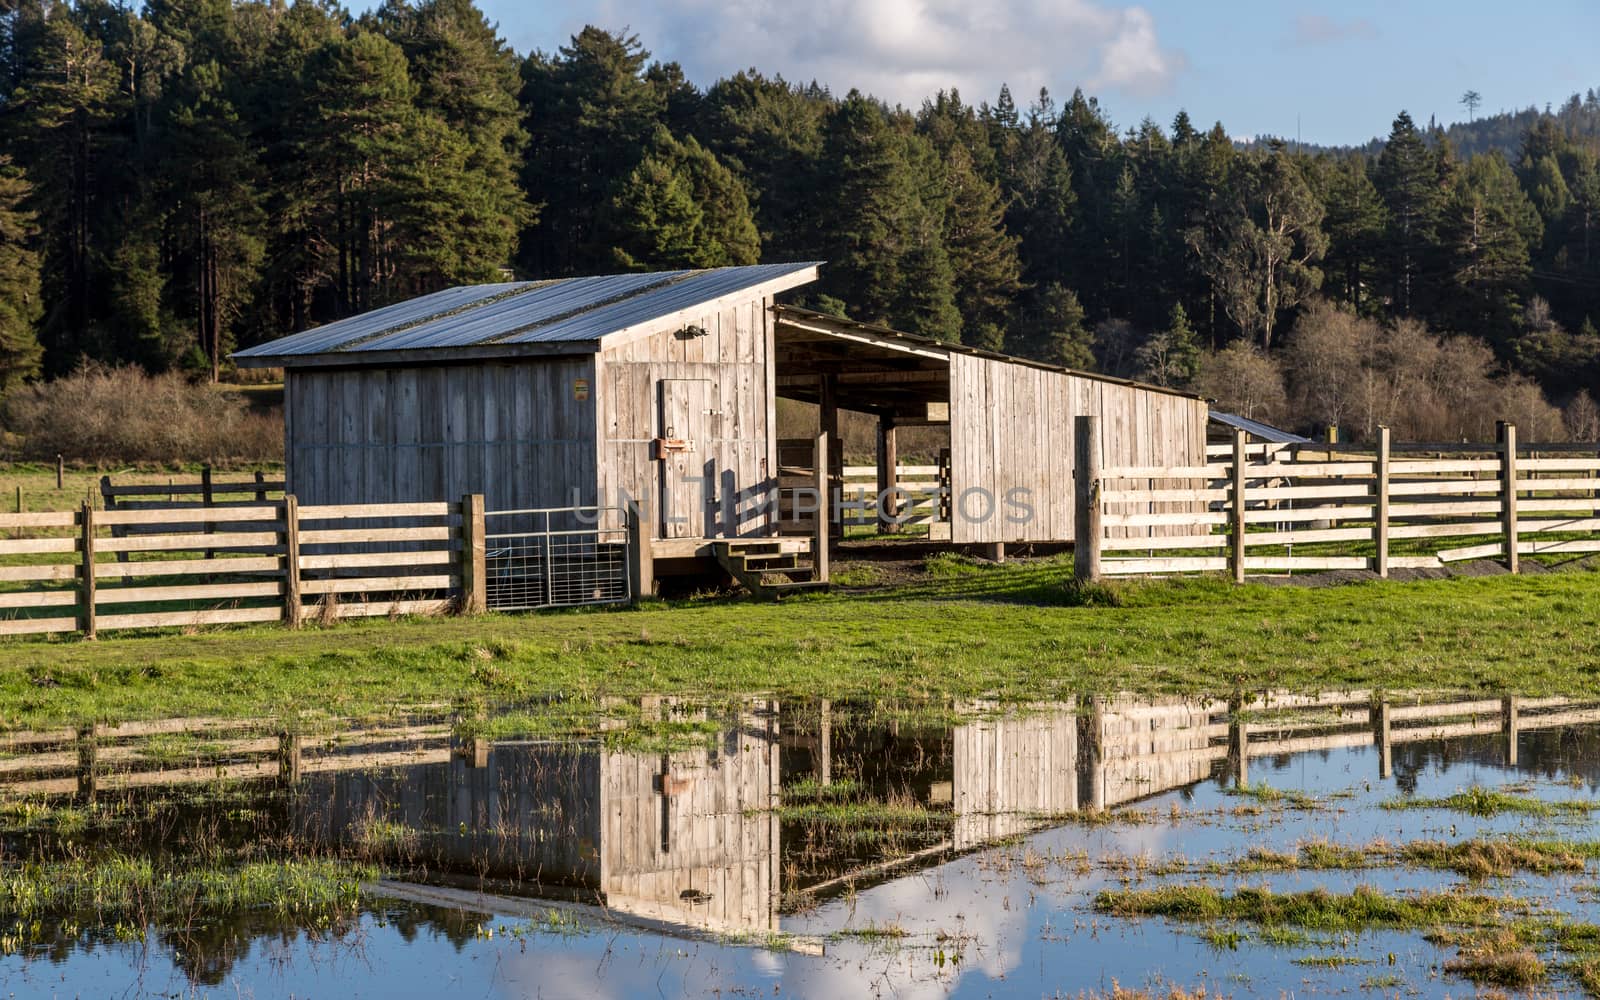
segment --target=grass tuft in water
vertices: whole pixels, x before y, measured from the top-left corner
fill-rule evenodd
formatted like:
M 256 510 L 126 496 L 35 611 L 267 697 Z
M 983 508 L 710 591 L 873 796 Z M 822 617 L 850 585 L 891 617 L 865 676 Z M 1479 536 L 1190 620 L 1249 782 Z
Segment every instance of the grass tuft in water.
M 1429 809 L 1447 809 L 1479 817 L 1489 818 L 1503 814 L 1513 814 L 1547 817 L 1562 815 L 1581 815 L 1600 810 L 1600 801 L 1588 800 L 1547 800 L 1475 786 L 1442 798 L 1400 798 L 1386 800 L 1379 805 L 1388 810 Z
M 1094 909 L 1120 916 L 1162 916 L 1183 920 L 1242 920 L 1265 925 L 1286 925 L 1324 931 L 1339 931 L 1378 928 L 1414 929 L 1443 924 L 1482 926 L 1495 920 L 1503 904 L 1487 897 L 1460 893 L 1421 893 L 1405 896 L 1389 895 L 1368 887 L 1359 887 L 1349 894 L 1334 894 L 1322 889 L 1286 894 L 1263 888 L 1241 888 L 1229 896 L 1210 886 L 1189 885 L 1142 889 L 1104 890 L 1095 897 Z

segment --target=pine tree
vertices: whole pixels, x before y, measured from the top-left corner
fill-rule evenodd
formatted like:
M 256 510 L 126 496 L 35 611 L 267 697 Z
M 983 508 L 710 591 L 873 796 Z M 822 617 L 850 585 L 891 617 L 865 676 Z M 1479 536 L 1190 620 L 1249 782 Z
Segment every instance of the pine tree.
M 758 225 L 761 245 L 769 257 L 779 260 L 798 260 L 819 257 L 816 211 L 822 141 L 822 124 L 831 102 L 789 84 L 780 77 L 769 79 L 753 71 L 743 71 L 710 87 L 702 106 L 702 141 L 716 156 L 730 166 L 746 185 Z
M 1360 312 L 1369 297 L 1368 286 L 1378 265 L 1378 255 L 1386 224 L 1384 208 L 1361 157 L 1349 156 L 1323 165 L 1315 174 L 1320 188 L 1319 196 L 1326 206 L 1325 230 L 1330 238 L 1325 262 L 1329 288 L 1334 297 Z
M 755 263 L 760 257 L 759 237 L 742 185 L 731 171 L 692 137 L 679 141 L 663 126 L 657 127 L 650 154 L 620 184 L 611 201 L 612 212 L 606 223 L 620 264 L 629 269 L 713 267 Z
M 255 151 L 248 143 L 242 121 L 228 96 L 222 68 L 216 61 L 206 61 L 186 67 L 167 116 L 169 135 L 165 156 L 172 191 L 174 242 L 181 247 L 185 262 L 181 269 L 195 306 L 189 314 L 197 316 L 196 346 L 205 357 L 212 382 L 219 381 L 223 358 L 233 345 L 232 326 L 253 293 L 264 251 L 264 214 L 261 210 Z
M 383 213 L 395 204 L 394 180 L 402 164 L 417 155 L 413 85 L 409 79 L 404 55 L 396 45 L 375 32 L 358 30 L 352 36 L 324 45 L 308 59 L 306 98 L 317 114 L 299 143 L 299 184 L 308 197 L 308 223 L 323 251 L 321 282 L 331 283 L 338 316 L 369 309 L 383 301 L 395 272 L 395 220 Z
M 1393 124 L 1391 134 L 1378 158 L 1373 181 L 1386 206 L 1389 223 L 1382 248 L 1396 312 L 1407 316 L 1431 301 L 1429 284 L 1434 278 L 1434 252 L 1441 198 L 1438 165 L 1408 113 L 1402 111 Z
M 443 234 L 450 240 L 449 265 L 434 268 L 453 281 L 486 280 L 511 261 L 523 228 L 535 219 L 519 183 L 518 170 L 527 138 L 521 123 L 519 64 L 517 58 L 472 0 L 424 0 L 413 8 L 401 0 L 389 0 L 375 17 L 384 34 L 405 52 L 410 77 L 417 87 L 415 106 L 439 124 L 461 134 L 465 159 L 458 165 L 456 183 L 471 193 L 471 198 L 457 201 L 462 213 L 453 232 Z
M 1004 205 L 998 185 L 990 178 L 998 169 L 986 130 L 973 110 L 962 104 L 958 94 L 941 92 L 919 115 L 919 132 L 928 138 L 939 157 L 944 198 L 942 237 L 954 282 L 955 306 L 960 315 L 961 341 L 973 346 L 997 350 L 1003 343 L 1006 323 L 1020 285 L 1021 264 L 1018 254 L 1019 240 L 1006 231 Z
M 21 381 L 38 375 L 43 352 L 35 332 L 35 326 L 42 312 L 41 299 L 40 262 L 31 245 L 38 235 L 32 214 L 24 207 L 30 196 L 28 183 L 7 157 L 0 155 L 0 399 Z
M 1455 327 L 1503 344 L 1507 340 L 1530 269 L 1530 248 L 1543 232 L 1537 212 L 1505 161 L 1498 152 L 1477 155 L 1469 162 L 1445 209 L 1441 233 L 1449 258 L 1449 274 L 1454 293 L 1452 297 Z
M 960 318 L 954 307 L 954 277 L 941 237 L 943 214 L 924 203 L 914 158 L 923 155 L 932 166 L 932 150 L 916 148 L 912 137 L 896 128 L 879 105 L 853 91 L 830 115 L 824 133 L 822 189 L 826 207 L 823 213 L 822 243 L 830 263 L 822 291 L 846 301 L 856 316 L 940 339 L 956 340 L 960 332 Z
M 22 163 L 48 165 L 33 177 L 40 229 L 46 234 L 43 264 L 45 313 L 41 328 L 47 367 L 54 372 L 69 369 L 80 356 L 107 357 L 113 353 L 105 331 L 95 326 L 95 303 L 99 301 L 102 259 L 96 240 L 113 171 L 123 166 L 106 161 L 108 127 L 116 115 L 117 77 L 99 42 L 89 37 L 74 20 L 69 7 L 50 6 L 38 35 L 38 51 L 26 62 L 29 72 L 13 102 L 23 110 L 13 147 Z
M 1181 387 L 1187 387 L 1198 374 L 1201 361 L 1201 349 L 1181 303 L 1173 306 L 1166 327 L 1152 334 L 1135 352 L 1135 360 L 1139 369 L 1139 377 L 1159 385 Z
M 539 53 L 529 56 L 522 66 L 523 87 L 521 98 L 529 141 L 523 180 L 524 189 L 540 192 L 543 205 L 538 223 L 524 233 L 519 261 L 525 270 L 542 276 L 598 271 L 613 263 L 613 251 L 599 230 L 600 218 L 618 181 L 631 173 L 647 152 L 640 140 L 651 135 L 666 113 L 666 95 L 644 76 L 649 55 L 635 36 L 616 35 L 588 26 L 553 58 Z

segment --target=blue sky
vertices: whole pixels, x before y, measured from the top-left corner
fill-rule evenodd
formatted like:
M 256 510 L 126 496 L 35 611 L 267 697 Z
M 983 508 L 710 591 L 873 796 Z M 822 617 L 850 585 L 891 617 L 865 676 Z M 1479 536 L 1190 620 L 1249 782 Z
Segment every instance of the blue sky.
M 557 48 L 585 23 L 635 31 L 657 59 L 677 60 L 701 86 L 750 65 L 794 79 L 817 79 L 841 93 L 854 86 L 912 107 L 939 86 L 958 85 L 967 100 L 991 99 L 1007 81 L 1021 104 L 1043 84 L 1060 100 L 1080 85 L 1095 95 L 1123 128 L 1149 115 L 1166 125 L 1181 106 L 1202 126 L 1220 119 L 1232 135 L 1281 134 L 1321 143 L 1358 143 L 1386 132 L 1396 112 L 1405 107 L 1421 122 L 1466 117 L 1457 99 L 1470 87 L 1484 96 L 1479 114 L 1561 101 L 1570 93 L 1600 86 L 1600 1 L 1546 0 L 1519 5 L 1473 0 L 1445 0 L 1295 4 L 1246 0 L 1147 0 L 1139 5 L 1100 0 L 614 0 L 479 1 L 517 51 Z

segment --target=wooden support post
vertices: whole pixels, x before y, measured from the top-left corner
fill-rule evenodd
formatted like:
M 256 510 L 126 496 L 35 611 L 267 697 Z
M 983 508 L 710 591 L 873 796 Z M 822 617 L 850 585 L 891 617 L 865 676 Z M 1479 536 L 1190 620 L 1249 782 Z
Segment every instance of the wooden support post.
M 469 767 L 476 769 L 482 769 L 487 767 L 490 749 L 492 744 L 490 740 L 482 736 L 475 735 L 468 739 L 464 754 L 470 762 Z
M 989 558 L 996 563 L 1004 563 L 1006 559 L 1006 543 L 1002 541 L 998 541 L 987 544 L 986 548 Z
M 1508 570 L 1514 574 L 1519 572 L 1517 497 L 1516 483 L 1517 475 L 1517 438 L 1515 425 L 1501 420 L 1497 425 L 1497 436 L 1500 453 L 1500 477 L 1501 481 L 1502 529 L 1505 540 L 1505 559 Z
M 1229 761 L 1235 781 L 1236 788 L 1243 789 L 1249 787 L 1248 738 L 1248 725 L 1235 714 L 1230 719 L 1228 734 L 1228 749 Z
M 23 512 L 23 507 L 22 488 L 20 484 L 15 487 L 15 512 L 19 514 Z
M 1507 695 L 1502 698 L 1502 728 L 1505 762 L 1507 766 L 1516 766 L 1518 762 L 1519 699 L 1514 696 Z
M 1378 432 L 1373 490 L 1374 504 L 1374 533 L 1375 555 L 1373 568 L 1380 578 L 1387 578 L 1389 573 L 1390 469 L 1390 428 L 1380 425 Z
M 77 731 L 78 770 L 78 796 L 86 801 L 94 801 L 98 788 L 98 769 L 96 727 L 92 725 L 79 727 Z
M 483 613 L 486 609 L 486 546 L 485 501 L 483 494 L 466 494 L 460 503 L 461 529 L 460 565 L 459 569 L 461 593 L 459 602 L 461 614 L 471 615 Z
M 96 638 L 96 580 L 95 511 L 91 503 L 85 499 L 80 511 L 80 553 L 81 557 L 79 587 L 79 629 L 85 639 L 92 640 Z
M 1245 519 L 1246 497 L 1246 431 L 1235 429 L 1233 436 L 1230 500 L 1230 566 L 1235 583 L 1243 583 L 1245 579 L 1246 525 Z
M 1392 775 L 1392 741 L 1391 708 L 1389 701 L 1385 700 L 1372 704 L 1371 717 L 1375 745 L 1379 754 L 1379 777 L 1385 780 Z
M 285 731 L 280 733 L 279 746 L 279 780 L 283 785 L 294 786 L 300 783 L 303 772 L 303 753 L 304 739 L 301 734 Z
M 629 550 L 630 592 L 632 601 L 636 603 L 640 600 L 654 595 L 655 587 L 653 560 L 652 532 L 650 526 L 646 523 L 639 503 L 630 497 L 627 504 L 627 525 Z
M 204 508 L 212 508 L 213 501 L 212 468 L 207 464 L 202 467 L 202 503 Z M 207 518 L 202 528 L 202 532 L 207 535 L 213 534 L 215 530 L 214 522 Z M 204 553 L 204 558 L 209 560 L 215 558 L 215 551 L 207 548 Z
M 1075 512 L 1073 546 L 1075 579 L 1081 583 L 1097 583 L 1101 577 L 1101 545 L 1103 538 L 1100 469 L 1101 449 L 1097 415 L 1074 416 L 1074 464 Z
M 820 703 L 818 747 L 818 754 L 815 762 L 818 780 L 821 786 L 826 787 L 831 786 L 831 700 L 823 699 Z
M 1328 446 L 1326 454 L 1326 458 L 1328 462 L 1334 461 L 1334 447 L 1339 441 L 1339 428 L 1335 425 L 1328 425 L 1326 432 L 1326 442 Z
M 842 481 L 842 440 L 840 435 L 838 409 L 836 401 L 836 378 L 831 375 L 825 375 L 821 378 L 819 411 L 820 433 L 826 436 L 830 446 L 826 462 L 822 462 L 823 453 L 818 451 L 818 463 L 827 474 L 826 483 L 830 485 L 836 481 Z M 836 525 L 833 516 L 833 506 L 830 489 L 825 494 L 824 509 L 830 515 L 827 519 L 830 537 L 842 537 L 844 527 L 841 519 Z
M 830 546 L 832 513 L 831 490 L 831 478 L 829 474 L 831 435 L 824 429 L 816 438 L 814 452 L 814 488 L 818 494 L 818 507 L 812 553 L 815 579 L 824 582 L 830 579 Z
M 262 504 L 266 503 L 267 499 L 265 484 L 264 472 L 258 469 L 254 474 L 254 479 L 256 486 L 255 498 L 256 502 Z
M 897 521 L 901 506 L 898 494 L 894 492 L 898 485 L 898 458 L 896 426 L 892 417 L 879 416 L 877 457 L 878 467 L 877 491 L 880 502 L 878 511 L 879 529 L 881 533 L 898 533 L 902 527 Z
M 1079 800 L 1090 812 L 1102 812 L 1105 808 L 1105 786 L 1103 760 L 1104 706 L 1102 697 L 1094 696 L 1087 699 L 1088 711 L 1078 716 L 1078 738 Z
M 293 494 L 286 494 L 283 506 L 283 526 L 282 533 L 284 541 L 283 570 L 283 585 L 284 619 L 289 628 L 296 629 L 301 627 L 303 620 L 300 556 L 298 500 Z
M 56 489 L 60 490 L 64 488 L 64 456 L 58 452 L 56 459 Z

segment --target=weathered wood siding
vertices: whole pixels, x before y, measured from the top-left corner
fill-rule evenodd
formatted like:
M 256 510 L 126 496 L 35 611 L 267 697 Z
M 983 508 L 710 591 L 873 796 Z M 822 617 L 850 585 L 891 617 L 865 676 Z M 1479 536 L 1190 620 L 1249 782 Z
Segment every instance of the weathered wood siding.
M 289 371 L 286 399 L 287 485 L 303 505 L 453 500 L 467 493 L 484 493 L 489 510 L 596 503 L 596 399 L 593 355 L 424 367 Z M 581 379 L 589 384 L 586 400 L 577 389 Z
M 622 494 L 652 502 L 649 514 L 657 537 L 725 537 L 767 534 L 769 518 L 766 505 L 775 487 L 775 401 L 770 300 L 754 299 L 715 311 L 693 321 L 706 335 L 685 338 L 674 330 L 607 349 L 598 356 L 599 489 L 610 505 Z M 671 398 L 695 400 L 691 408 L 710 411 L 690 417 L 687 426 L 674 426 L 674 436 L 693 442 L 691 450 L 661 462 L 652 455 L 652 440 L 667 436 L 663 416 L 663 382 Z M 672 516 L 688 518 L 683 524 L 663 525 L 658 501 L 664 484 L 672 493 Z M 672 383 L 699 382 L 692 390 L 672 391 Z M 676 481 L 685 472 L 699 481 L 691 486 Z
M 780 853 L 779 849 L 779 747 L 774 734 L 764 732 L 764 719 L 747 714 L 718 736 L 718 746 L 660 755 L 605 753 L 601 760 L 601 887 L 609 907 L 724 931 L 777 931 Z
M 1073 536 L 1074 490 L 1073 416 L 1087 414 L 1100 416 L 1103 466 L 1196 466 L 1204 464 L 1207 404 L 1197 399 L 981 357 L 951 353 L 952 541 L 959 543 L 1067 541 Z M 1012 490 L 1023 490 L 1033 514 L 1026 516 L 1005 501 Z
M 1047 711 L 1030 711 L 1021 715 L 973 722 L 953 729 L 953 808 L 955 816 L 952 838 L 956 850 L 965 850 L 1036 829 L 1043 817 L 1064 815 L 1078 809 L 1077 714 L 1069 704 Z

